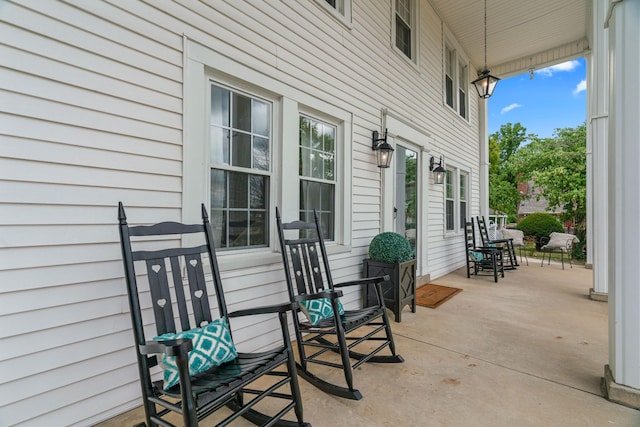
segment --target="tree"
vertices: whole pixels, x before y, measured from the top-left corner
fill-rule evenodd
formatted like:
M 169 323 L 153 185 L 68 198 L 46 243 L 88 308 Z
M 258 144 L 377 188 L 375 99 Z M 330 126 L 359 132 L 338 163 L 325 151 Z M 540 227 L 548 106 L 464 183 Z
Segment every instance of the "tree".
M 512 165 L 512 159 L 519 149 L 522 144 L 532 137 L 526 134 L 526 129 L 519 123 L 514 124 L 508 123 L 501 126 L 500 130 L 490 136 L 489 141 L 489 205 L 494 211 L 507 214 L 513 216 L 517 216 L 518 207 L 521 197 L 518 191 L 518 176 Z
M 572 221 L 577 231 L 584 232 L 586 216 L 586 124 L 573 128 L 556 129 L 552 138 L 534 138 L 531 143 L 519 150 L 513 163 L 514 170 L 526 179 L 534 180 L 536 186 L 541 189 L 541 194 L 549 203 L 549 208 L 558 207 L 563 208 L 562 219 Z

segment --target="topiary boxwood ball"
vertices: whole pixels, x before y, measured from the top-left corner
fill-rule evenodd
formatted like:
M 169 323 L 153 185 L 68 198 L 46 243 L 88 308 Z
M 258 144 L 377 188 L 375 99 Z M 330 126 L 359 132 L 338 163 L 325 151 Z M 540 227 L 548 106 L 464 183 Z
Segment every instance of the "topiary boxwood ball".
M 369 258 L 374 261 L 387 263 L 404 262 L 409 261 L 413 255 L 413 250 L 408 240 L 400 234 L 392 232 L 383 232 L 373 238 L 369 246 Z

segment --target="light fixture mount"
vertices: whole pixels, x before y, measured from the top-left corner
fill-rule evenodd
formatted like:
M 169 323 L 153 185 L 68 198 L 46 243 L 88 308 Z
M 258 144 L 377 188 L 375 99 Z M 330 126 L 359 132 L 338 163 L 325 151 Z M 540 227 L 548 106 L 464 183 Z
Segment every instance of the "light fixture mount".
M 486 99 L 492 96 L 495 87 L 500 79 L 491 75 L 487 67 L 487 11 L 486 0 L 484 0 L 484 66 L 478 78 L 472 82 L 476 88 L 478 94 L 481 99 Z

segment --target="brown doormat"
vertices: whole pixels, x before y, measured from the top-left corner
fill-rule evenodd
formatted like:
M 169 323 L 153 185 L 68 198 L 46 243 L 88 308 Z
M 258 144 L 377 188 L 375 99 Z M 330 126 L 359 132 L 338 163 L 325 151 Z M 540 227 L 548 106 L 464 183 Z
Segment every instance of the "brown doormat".
M 416 304 L 422 306 L 435 309 L 436 308 L 457 294 L 462 291 L 462 289 L 443 286 L 432 284 L 427 284 L 416 289 Z

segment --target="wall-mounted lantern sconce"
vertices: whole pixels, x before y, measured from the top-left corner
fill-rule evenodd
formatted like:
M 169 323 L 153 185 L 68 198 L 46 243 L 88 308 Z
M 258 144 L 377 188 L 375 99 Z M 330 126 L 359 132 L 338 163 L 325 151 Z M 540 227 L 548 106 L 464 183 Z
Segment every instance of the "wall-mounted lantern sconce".
M 394 151 L 393 147 L 387 143 L 387 130 L 385 129 L 384 137 L 380 138 L 378 131 L 373 131 L 372 140 L 372 148 L 377 154 L 377 164 L 379 168 L 388 168 L 390 165 L 393 151 Z
M 434 182 L 436 184 L 443 184 L 445 179 L 446 171 L 442 165 L 442 156 L 437 164 L 433 155 L 430 160 L 429 170 L 433 172 Z

